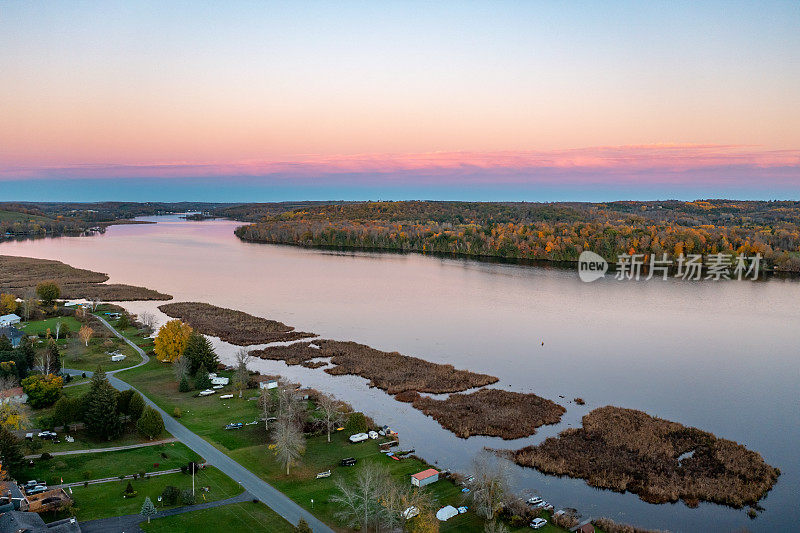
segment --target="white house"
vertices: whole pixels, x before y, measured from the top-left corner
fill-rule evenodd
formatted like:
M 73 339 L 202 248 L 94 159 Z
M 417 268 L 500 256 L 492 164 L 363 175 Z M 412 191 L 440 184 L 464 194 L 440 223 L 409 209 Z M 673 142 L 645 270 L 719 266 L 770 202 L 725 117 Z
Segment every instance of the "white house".
M 0 316 L 0 327 L 4 327 L 20 323 L 22 318 L 17 315 L 12 313 L 13 314 L 9 314 Z

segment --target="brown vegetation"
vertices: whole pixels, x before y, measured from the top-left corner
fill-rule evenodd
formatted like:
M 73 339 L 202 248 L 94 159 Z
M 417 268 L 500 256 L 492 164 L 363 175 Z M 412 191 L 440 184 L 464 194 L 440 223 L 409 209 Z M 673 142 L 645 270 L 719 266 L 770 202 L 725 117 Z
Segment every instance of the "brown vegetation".
M 608 406 L 594 410 L 583 417 L 583 428 L 565 430 L 557 437 L 549 438 L 537 446 L 530 446 L 509 454 L 510 458 L 520 465 L 532 467 L 546 473 L 585 479 L 589 485 L 622 492 L 629 491 L 637 494 L 645 501 L 653 503 L 675 502 L 679 499 L 707 501 L 738 507 L 757 502 L 771 489 L 780 474 L 779 470 L 767 464 L 760 455 L 735 442 L 717 437 L 710 433 L 651 416 L 640 411 Z
M 201 333 L 218 337 L 224 341 L 241 346 L 246 346 L 256 344 L 263 344 L 279 341 L 289 341 L 316 336 L 311 333 L 295 331 L 293 327 L 284 324 L 280 322 L 255 316 L 239 311 L 198 302 L 178 302 L 159 306 L 159 310 L 173 318 L 178 318 L 190 325 Z
M 330 357 L 333 366 L 324 370 L 331 375 L 357 375 L 370 380 L 370 386 L 377 387 L 391 394 L 396 394 L 406 391 L 414 391 L 438 394 L 443 393 L 457 392 L 498 382 L 497 377 L 456 369 L 451 365 L 432 363 L 415 357 L 407 356 L 394 352 L 385 352 L 354 342 L 323 340 L 314 342 L 319 348 L 311 348 L 308 343 L 297 343 L 286 346 L 272 347 L 250 353 L 263 359 L 281 360 L 291 365 L 303 363 L 319 357 Z
M 451 394 L 448 399 L 438 400 L 417 394 L 410 400 L 413 406 L 436 420 L 445 428 L 451 431 L 461 438 L 467 438 L 473 435 L 497 436 L 506 439 L 516 439 L 534 434 L 539 426 L 558 423 L 566 409 L 548 399 L 536 395 L 486 388 L 467 394 Z M 410 394 L 404 393 L 395 397 L 402 401 L 409 401 Z
M 61 298 L 74 299 L 126 301 L 149 300 L 169 300 L 171 296 L 146 288 L 121 284 L 106 284 L 109 275 L 84 269 L 79 269 L 58 261 L 14 256 L 0 256 L 0 292 L 13 294 L 19 297 L 24 297 L 33 292 L 38 284 L 44 281 L 53 281 L 61 287 Z
M 614 521 L 612 519 L 603 517 L 601 518 L 592 520 L 592 523 L 606 533 L 662 533 L 662 530 L 654 530 L 641 528 L 626 524 L 621 524 Z

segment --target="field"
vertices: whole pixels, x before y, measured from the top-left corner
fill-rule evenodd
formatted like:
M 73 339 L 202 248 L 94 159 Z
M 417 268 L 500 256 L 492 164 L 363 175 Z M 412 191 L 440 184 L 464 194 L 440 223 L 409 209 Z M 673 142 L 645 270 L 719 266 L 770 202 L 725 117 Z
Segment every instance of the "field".
M 436 394 L 457 392 L 498 382 L 496 377 L 464 370 L 456 369 L 451 365 L 438 364 L 393 352 L 384 352 L 359 343 L 328 340 L 323 340 L 312 343 L 320 348 L 313 348 L 307 343 L 297 343 L 286 346 L 271 347 L 251 352 L 252 355 L 265 359 L 283 360 L 290 364 L 301 364 L 315 358 L 330 357 L 334 366 L 324 370 L 331 375 L 357 375 L 370 380 L 370 385 L 394 394 L 409 391 L 427 392 Z
M 254 316 L 243 312 L 198 302 L 182 302 L 161 305 L 158 309 L 173 318 L 178 318 L 187 323 L 200 332 L 204 334 L 218 337 L 227 342 L 242 346 L 280 341 L 289 341 L 316 336 L 312 333 L 298 332 L 292 327 L 276 321 Z
M 271 533 L 292 533 L 296 531 L 294 527 L 276 513 L 262 503 L 244 502 L 157 519 L 149 523 L 144 522 L 139 525 L 143 530 L 149 533 L 173 533 L 178 531 L 186 533 L 204 533 L 229 530 L 246 532 L 257 531 L 267 531 Z
M 515 439 L 534 434 L 538 426 L 558 423 L 566 409 L 552 401 L 533 394 L 527 394 L 496 389 L 482 389 L 468 394 L 451 394 L 447 399 L 438 400 L 415 393 L 407 398 L 415 408 L 438 421 L 441 425 L 461 438 L 467 438 L 472 435 L 498 436 L 507 439 Z M 396 395 L 397 399 L 403 400 L 402 395 Z
M 640 411 L 609 406 L 594 410 L 583 418 L 583 428 L 567 429 L 557 437 L 547 439 L 538 446 L 531 446 L 508 454 L 519 465 L 533 467 L 546 473 L 585 479 L 589 485 L 622 492 L 628 491 L 638 494 L 643 500 L 653 503 L 673 502 L 682 499 L 691 505 L 706 501 L 737 507 L 756 504 L 776 482 L 780 472 L 766 463 L 760 455 L 732 441 L 719 438 L 710 433 L 650 416 Z
M 157 471 L 168 470 L 186 465 L 189 461 L 199 461 L 200 457 L 180 442 L 118 451 L 59 456 L 46 460 L 36 459 L 33 466 L 22 467 L 19 478 L 27 480 L 31 479 L 42 480 L 51 485 L 60 484 L 62 477 L 64 483 L 80 482 L 88 480 Z
M 122 301 L 135 300 L 171 300 L 171 296 L 141 287 L 118 284 L 104 284 L 109 279 L 106 274 L 75 268 L 58 261 L 11 256 L 0 255 L 0 292 L 13 294 L 19 297 L 24 297 L 32 292 L 38 283 L 51 280 L 59 284 L 62 298 L 102 299 Z

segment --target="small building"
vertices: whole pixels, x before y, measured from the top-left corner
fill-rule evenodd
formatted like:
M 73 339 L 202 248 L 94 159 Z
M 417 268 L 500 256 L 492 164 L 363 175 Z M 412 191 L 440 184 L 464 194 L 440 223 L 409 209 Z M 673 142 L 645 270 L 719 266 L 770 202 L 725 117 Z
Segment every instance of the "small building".
M 570 529 L 571 532 L 584 533 L 594 533 L 595 529 L 592 523 L 591 524 L 591 519 L 587 519 L 580 523 L 576 526 Z
M 438 481 L 439 477 L 439 472 L 432 468 L 420 472 L 411 476 L 411 481 L 412 485 L 419 487 L 425 486 Z
M 18 347 L 25 335 L 24 332 L 12 326 L 0 326 L 0 337 L 6 337 L 11 343 L 14 348 Z
M 210 377 L 212 385 L 219 385 L 223 386 L 228 385 L 230 381 L 228 377 L 218 376 Z
M 22 318 L 17 315 L 12 313 L 13 314 L 8 314 L 0 316 L 0 327 L 10 326 L 15 324 L 19 324 Z
M 253 381 L 257 383 L 260 389 L 274 389 L 278 387 L 278 381 L 272 377 L 262 375 L 258 375 L 253 377 Z
M 0 391 L 0 405 L 5 404 L 23 404 L 27 402 L 28 396 L 24 392 L 22 387 L 15 387 L 7 390 Z

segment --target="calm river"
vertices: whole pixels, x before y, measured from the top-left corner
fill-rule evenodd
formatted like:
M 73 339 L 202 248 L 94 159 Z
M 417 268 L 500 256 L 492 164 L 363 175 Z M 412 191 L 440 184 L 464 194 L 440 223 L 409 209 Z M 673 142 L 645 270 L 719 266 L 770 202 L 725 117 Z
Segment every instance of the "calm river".
M 680 531 L 790 530 L 800 521 L 800 361 L 800 281 L 775 279 L 764 282 L 613 281 L 581 282 L 574 271 L 412 255 L 331 252 L 293 247 L 242 243 L 232 233 L 238 223 L 227 221 L 188 222 L 172 216 L 151 218 L 158 224 L 112 226 L 105 235 L 1 243 L 0 254 L 56 259 L 76 266 L 109 273 L 112 282 L 141 285 L 174 295 L 176 301 L 202 301 L 278 320 L 329 338 L 350 340 L 500 377 L 497 387 L 533 392 L 561 403 L 568 409 L 561 426 L 542 428 L 535 437 L 513 441 L 480 437 L 460 440 L 407 404 L 400 403 L 356 377 L 331 377 L 322 371 L 286 366 L 282 362 L 256 361 L 251 368 L 276 373 L 332 393 L 401 432 L 403 448 L 415 447 L 418 454 L 446 468 L 468 472 L 473 455 L 483 446 L 518 448 L 575 425 L 591 409 L 609 404 L 638 409 L 743 443 L 783 471 L 778 483 L 763 502 L 764 512 L 751 521 L 744 512 L 706 503 L 693 510 L 682 504 L 650 505 L 634 496 L 593 489 L 582 481 L 541 475 L 530 469 L 514 468 L 517 487 L 537 492 L 558 507 L 575 507 L 586 517 L 603 515 L 642 526 Z M 134 313 L 159 305 L 152 302 L 123 304 Z M 223 359 L 231 360 L 235 348 L 217 341 Z M 569 401 L 578 395 L 588 402 L 582 408 Z

